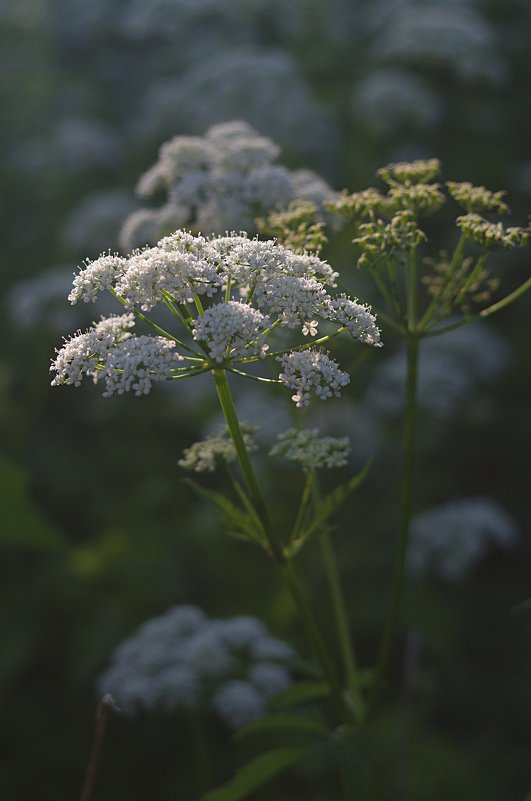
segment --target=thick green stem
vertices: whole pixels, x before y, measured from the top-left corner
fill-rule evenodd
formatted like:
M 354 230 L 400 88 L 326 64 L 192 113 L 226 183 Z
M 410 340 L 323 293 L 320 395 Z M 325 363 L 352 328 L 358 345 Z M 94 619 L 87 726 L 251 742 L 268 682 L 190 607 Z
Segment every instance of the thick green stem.
M 291 560 L 287 557 L 282 540 L 270 523 L 269 517 L 248 453 L 242 434 L 225 372 L 223 368 L 213 368 L 212 372 L 221 406 L 235 447 L 238 460 L 249 495 L 263 528 L 271 554 L 281 571 L 298 613 L 310 644 L 321 665 L 325 677 L 329 685 L 338 712 L 342 721 L 348 720 L 351 716 L 344 699 L 341 685 L 334 665 L 311 612 L 305 593 L 295 572 Z
M 249 495 L 261 521 L 267 538 L 271 553 L 279 564 L 285 563 L 286 559 L 282 542 L 270 524 L 268 513 L 253 469 L 240 427 L 224 368 L 214 368 L 212 371 L 220 403 L 235 447 L 238 460 Z
M 419 341 L 417 334 L 410 334 L 407 340 L 407 373 L 406 406 L 404 426 L 403 455 L 403 463 L 401 479 L 401 507 L 399 531 L 388 610 L 381 639 L 370 702 L 370 708 L 373 708 L 381 692 L 381 686 L 387 668 L 392 640 L 400 612 L 405 574 L 412 506 L 416 418 L 416 401 Z

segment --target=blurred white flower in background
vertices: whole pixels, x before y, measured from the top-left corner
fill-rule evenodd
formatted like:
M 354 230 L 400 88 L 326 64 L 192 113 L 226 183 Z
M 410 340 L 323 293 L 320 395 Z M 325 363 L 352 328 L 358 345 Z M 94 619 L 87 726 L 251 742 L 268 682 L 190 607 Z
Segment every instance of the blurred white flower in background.
M 21 142 L 13 149 L 11 160 L 14 166 L 22 171 L 30 174 L 34 171 L 52 170 L 64 175 L 79 174 L 91 169 L 113 166 L 123 159 L 123 145 L 120 135 L 107 123 L 95 118 L 60 116 L 51 127 Z
M 515 547 L 520 538 L 515 523 L 508 513 L 497 503 L 487 498 L 474 497 L 451 501 L 416 515 L 411 522 L 410 545 L 408 556 L 408 565 L 411 572 L 419 575 L 434 574 L 445 580 L 459 580 L 464 578 L 493 545 L 507 549 Z
M 458 409 L 460 404 L 478 384 L 503 372 L 509 362 L 509 348 L 501 336 L 484 324 L 460 328 L 438 337 L 424 339 L 420 345 L 418 385 L 418 405 L 422 411 L 438 418 L 450 416 Z M 377 366 L 366 392 L 364 403 L 379 415 L 392 417 L 400 414 L 404 406 L 405 392 L 406 360 L 405 353 L 402 349 Z
M 214 51 L 199 59 L 183 73 L 153 82 L 141 99 L 140 107 L 135 115 L 136 129 L 140 137 L 161 138 L 169 135 L 177 129 L 189 132 L 203 131 L 212 124 L 235 118 L 243 118 L 254 127 L 298 153 L 325 155 L 334 149 L 335 130 L 330 117 L 322 105 L 314 98 L 308 85 L 301 75 L 294 59 L 288 52 L 278 48 L 243 45 Z
M 118 189 L 94 192 L 86 195 L 72 211 L 66 220 L 62 233 L 62 238 L 65 246 L 70 252 L 78 254 L 82 251 L 91 257 L 110 247 L 114 249 L 118 244 L 118 235 L 124 220 L 137 206 L 127 191 Z
M 266 713 L 268 699 L 288 687 L 292 680 L 286 664 L 296 655 L 289 645 L 271 636 L 265 625 L 256 618 L 240 616 L 224 620 L 210 618 L 195 606 L 177 606 L 144 624 L 114 651 L 109 668 L 97 680 L 98 693 L 111 693 L 125 714 L 132 717 L 142 712 L 160 711 L 169 712 L 185 708 L 204 712 L 210 709 L 218 714 L 230 728 L 235 729 Z
M 470 3 L 453 1 L 442 3 L 431 0 L 426 1 L 418 0 L 384 0 L 374 5 L 370 18 L 374 34 L 371 55 L 374 62 L 432 66 L 446 69 L 462 80 L 498 83 L 506 78 L 506 69 L 498 54 L 499 47 L 494 27 L 483 14 Z
M 381 68 L 370 73 L 354 90 L 352 108 L 355 117 L 376 135 L 384 137 L 399 133 L 408 128 L 416 130 L 429 130 L 439 122 L 443 114 L 443 105 L 441 100 L 423 79 L 415 74 L 396 68 Z
M 121 243 L 127 249 L 156 240 L 179 227 L 185 226 L 208 233 L 224 233 L 231 230 L 255 231 L 255 217 L 277 207 L 286 207 L 292 199 L 310 200 L 319 208 L 325 199 L 331 199 L 335 194 L 318 175 L 308 170 L 291 170 L 273 163 L 280 153 L 279 147 L 271 140 L 259 134 L 245 121 L 233 121 L 211 126 L 203 138 L 195 136 L 178 136 L 161 145 L 157 162 L 139 179 L 137 193 L 144 198 L 165 194 L 165 202 L 159 208 L 145 208 L 133 212 L 122 226 Z

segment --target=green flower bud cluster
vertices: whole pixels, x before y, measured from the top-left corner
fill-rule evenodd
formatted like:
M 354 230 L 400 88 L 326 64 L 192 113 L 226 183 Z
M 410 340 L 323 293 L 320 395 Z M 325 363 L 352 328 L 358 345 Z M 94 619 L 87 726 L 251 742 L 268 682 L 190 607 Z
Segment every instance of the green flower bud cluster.
M 316 220 L 317 212 L 315 204 L 310 201 L 302 200 L 293 200 L 285 210 L 273 211 L 266 217 L 255 220 L 259 233 L 275 240 L 296 253 L 312 252 L 319 253 L 327 240 L 324 230 L 325 222 Z
M 351 218 L 356 217 L 362 218 L 373 217 L 377 214 L 384 214 L 391 210 L 392 203 L 388 197 L 383 195 L 377 190 L 371 187 L 361 191 L 349 194 L 345 190 L 340 194 L 336 200 L 326 201 L 324 205 L 328 210 L 340 215 Z
M 378 170 L 377 174 L 383 181 L 392 186 L 397 184 L 407 186 L 429 182 L 440 174 L 441 165 L 439 160 L 435 158 L 434 159 L 418 160 L 411 162 L 406 162 L 392 163 L 383 167 Z
M 385 255 L 389 256 L 404 255 L 412 248 L 416 247 L 426 239 L 424 232 L 418 228 L 413 213 L 407 209 L 395 214 L 387 225 L 383 220 L 379 219 L 374 222 L 364 223 L 359 226 L 359 235 L 352 241 L 362 249 L 362 254 L 358 262 L 358 267 L 369 266 Z
M 510 211 L 509 207 L 502 199 L 506 193 L 502 191 L 493 192 L 488 190 L 482 186 L 477 187 L 468 182 L 456 182 L 448 181 L 446 185 L 451 196 L 470 213 L 488 213 L 492 212 L 507 213 Z
M 457 218 L 456 223 L 466 235 L 476 242 L 479 246 L 485 249 L 494 248 L 502 248 L 507 249 L 525 246 L 529 238 L 529 228 L 515 227 L 504 228 L 502 222 L 492 223 L 486 220 L 478 214 L 474 213 L 470 213 Z
M 440 184 L 419 183 L 410 185 L 392 185 L 389 191 L 389 196 L 392 200 L 392 204 L 398 208 L 410 210 L 418 216 L 432 214 L 439 210 L 444 204 L 446 199 L 441 190 Z
M 499 286 L 499 279 L 490 276 L 488 270 L 483 263 L 483 259 L 476 260 L 471 256 L 464 258 L 460 264 L 456 267 L 451 284 L 447 282 L 449 263 L 446 254 L 442 254 L 438 260 L 426 258 L 422 261 L 429 272 L 421 279 L 430 296 L 437 299 L 439 306 L 439 315 L 444 318 L 450 315 L 455 308 L 466 314 L 471 314 L 473 305 L 489 303 L 493 293 Z

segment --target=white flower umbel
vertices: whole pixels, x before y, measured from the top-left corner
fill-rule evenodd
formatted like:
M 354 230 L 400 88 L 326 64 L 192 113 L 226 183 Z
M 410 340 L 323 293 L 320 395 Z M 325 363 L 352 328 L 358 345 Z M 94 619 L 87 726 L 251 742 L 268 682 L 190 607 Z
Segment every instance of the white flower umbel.
M 169 379 L 183 356 L 174 351 L 175 343 L 163 337 L 134 336 L 127 330 L 134 325 L 134 314 L 103 319 L 86 333 L 79 333 L 67 340 L 49 369 L 56 373 L 51 385 L 72 384 L 79 386 L 84 375 L 91 377 L 96 384 L 102 378 L 106 383 L 105 397 L 115 394 L 121 394 L 132 389 L 137 396 L 149 393 L 153 382 Z
M 329 319 L 342 325 L 346 326 L 353 337 L 367 344 L 378 347 L 382 346 L 380 339 L 380 331 L 376 324 L 374 315 L 371 313 L 371 309 L 368 305 L 361 304 L 356 300 L 343 294 L 330 300 L 329 310 Z
M 174 350 L 175 346 L 174 342 L 163 337 L 135 336 L 119 343 L 109 350 L 104 364 L 101 370 L 96 370 L 94 374 L 95 381 L 101 378 L 105 380 L 106 389 L 102 396 L 108 397 L 114 394 L 122 394 L 131 390 L 138 396 L 150 393 L 153 382 L 168 380 L 183 357 Z
M 297 407 L 302 407 L 309 404 L 312 392 L 323 401 L 335 394 L 337 398 L 340 394 L 340 389 L 348 384 L 350 380 L 349 375 L 339 369 L 339 365 L 323 352 L 312 350 L 303 350 L 281 355 L 278 359 L 283 369 L 279 376 L 280 381 L 289 388 L 295 390 L 292 400 L 296 403 Z
M 193 237 L 185 232 L 178 232 L 161 240 L 158 246 L 134 253 L 129 257 L 126 268 L 116 286 L 116 292 L 130 305 L 139 305 L 143 311 L 149 311 L 162 301 L 162 292 L 167 292 L 179 302 L 192 302 L 195 294 L 210 297 L 218 291 L 221 285 L 221 279 L 215 261 L 215 255 L 210 251 L 207 241 L 202 237 Z
M 128 260 L 116 254 L 102 254 L 99 258 L 91 262 L 87 262 L 85 267 L 73 280 L 73 289 L 67 297 L 73 305 L 79 300 L 86 302 L 95 302 L 99 293 L 112 287 L 117 279 L 122 273 Z
M 248 682 L 239 679 L 235 679 L 228 682 L 220 687 L 215 694 L 212 701 L 213 706 L 217 713 L 227 724 L 231 729 L 236 730 L 264 715 L 266 711 L 265 699 L 255 687 Z
M 286 207 L 294 198 L 313 200 L 322 208 L 322 202 L 333 198 L 334 192 L 316 174 L 299 171 L 294 172 L 273 163 L 281 151 L 271 140 L 259 135 L 248 123 L 236 121 L 215 125 L 208 130 L 204 138 L 185 136 L 176 137 L 162 145 L 157 163 L 138 181 L 137 192 L 142 197 L 149 197 L 162 190 L 168 195 L 162 208 L 147 208 L 136 211 L 124 224 L 121 237 L 122 244 L 129 248 L 154 242 L 169 229 L 188 224 L 196 230 L 221 233 L 234 227 L 255 230 L 255 218 L 277 207 Z
M 514 521 L 498 503 L 486 498 L 479 497 L 452 501 L 423 512 L 414 518 L 411 525 L 411 541 L 408 559 L 408 564 L 411 572 L 419 574 L 433 573 L 446 580 L 458 580 L 464 578 L 492 545 L 507 548 L 514 547 L 518 540 L 518 534 Z
M 227 427 L 223 427 L 218 433 L 195 443 L 183 452 L 183 456 L 178 463 L 183 468 L 196 472 L 212 472 L 221 462 L 230 463 L 236 459 L 236 450 L 231 436 Z M 256 445 L 251 437 L 256 428 L 240 421 L 240 427 L 247 450 L 252 451 L 256 449 Z
M 218 366 L 245 375 L 245 364 L 267 357 L 270 352 L 269 338 L 275 338 L 277 328 L 298 329 L 302 336 L 316 336 L 320 320 L 336 324 L 337 330 L 318 339 L 319 346 L 346 329 L 359 341 L 372 346 L 380 346 L 380 334 L 370 308 L 343 294 L 335 297 L 330 293 L 335 286 L 338 275 L 327 263 L 315 255 L 295 253 L 273 241 L 250 239 L 243 233 L 207 238 L 180 229 L 162 239 L 153 247 L 134 251 L 127 257 L 104 256 L 85 266 L 75 278 L 71 302 L 94 300 L 99 292 L 107 288 L 119 302 L 168 340 L 170 345 L 160 338 L 138 337 L 126 347 L 95 349 L 91 343 L 96 334 L 78 335 L 52 365 L 60 375 L 53 383 L 79 383 L 82 373 L 90 373 L 96 382 L 100 377 L 106 381 L 106 395 L 134 390 L 136 394 L 148 393 L 154 381 L 191 377 Z M 312 391 L 323 399 L 336 395 L 349 379 L 327 355 L 317 352 L 305 353 L 299 340 L 272 353 L 282 355 L 283 373 L 278 380 L 296 391 L 294 399 L 300 406 L 307 404 Z M 180 329 L 179 338 L 145 315 L 160 306 L 170 310 Z M 178 355 L 173 343 L 187 351 L 186 355 Z M 175 366 L 176 361 L 186 361 L 180 369 Z
M 209 354 L 214 361 L 221 363 L 227 359 L 255 355 L 262 358 L 266 356 L 269 346 L 265 341 L 264 332 L 271 326 L 271 320 L 258 310 L 242 302 L 234 301 L 213 305 L 192 323 L 193 339 L 205 343 Z
M 56 374 L 50 385 L 72 384 L 79 386 L 84 375 L 96 376 L 98 367 L 115 344 L 123 342 L 133 336 L 128 330 L 134 325 L 134 314 L 120 315 L 103 319 L 86 332 L 78 332 L 65 342 L 64 346 L 57 352 L 56 358 L 52 362 L 50 370 Z
M 258 305 L 263 307 L 278 315 L 282 323 L 290 328 L 298 327 L 305 321 L 317 315 L 322 315 L 329 297 L 322 283 L 313 277 L 302 277 L 278 274 L 256 287 L 256 301 Z
M 208 618 L 201 610 L 191 606 L 177 606 L 141 626 L 133 636 L 118 646 L 113 655 L 110 667 L 98 679 L 99 694 L 110 692 L 126 715 L 133 716 L 142 711 L 160 710 L 169 713 L 177 709 L 214 710 L 230 728 L 237 728 L 266 712 L 267 699 L 291 685 L 291 677 L 285 663 L 295 656 L 289 645 L 271 636 L 264 624 L 255 618 L 239 617 L 223 620 Z
M 292 428 L 279 435 L 279 442 L 270 451 L 270 456 L 281 456 L 300 465 L 306 471 L 315 470 L 321 468 L 331 468 L 345 466 L 348 462 L 350 447 L 348 437 L 338 438 L 326 436 L 321 436 L 318 429 L 309 429 L 297 430 Z

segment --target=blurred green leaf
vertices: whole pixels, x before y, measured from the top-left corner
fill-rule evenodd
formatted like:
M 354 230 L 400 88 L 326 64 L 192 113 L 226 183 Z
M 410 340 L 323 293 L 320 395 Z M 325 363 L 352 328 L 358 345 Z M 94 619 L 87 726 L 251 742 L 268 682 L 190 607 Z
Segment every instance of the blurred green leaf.
M 302 757 L 306 753 L 306 749 L 296 748 L 284 748 L 264 753 L 240 769 L 234 778 L 225 786 L 214 790 L 201 797 L 201 801 L 237 801 L 244 798 L 251 792 L 262 784 L 280 773 Z
M 307 681 L 303 682 L 299 682 L 286 690 L 276 695 L 271 703 L 275 707 L 281 709 L 295 707 L 316 700 L 320 700 L 327 697 L 330 693 L 330 689 L 327 684 L 320 682 L 314 682 Z
M 511 613 L 518 613 L 527 611 L 531 611 L 531 598 L 530 598 L 511 608 Z
M 367 461 L 363 469 L 355 476 L 348 481 L 338 486 L 324 497 L 318 504 L 312 522 L 292 543 L 289 550 L 292 554 L 297 552 L 307 539 L 324 524 L 328 520 L 341 504 L 365 479 L 369 471 L 372 462 L 372 458 Z
M 257 733 L 274 731 L 275 732 L 288 731 L 323 735 L 328 736 L 330 732 L 327 726 L 320 721 L 297 715 L 285 714 L 273 714 L 254 721 L 237 732 L 234 739 L 239 740 L 249 735 Z
M 262 542 L 261 534 L 257 527 L 255 520 L 249 513 L 232 502 L 227 496 L 222 493 L 207 489 L 190 479 L 183 479 L 199 496 L 208 498 L 219 510 L 231 528 L 229 533 L 236 537 L 260 543 Z
M 2 524 L 0 530 L 0 546 L 28 547 L 38 549 L 46 549 L 64 546 L 64 540 L 60 532 L 51 525 L 41 514 L 31 496 L 29 489 L 29 480 L 26 472 L 17 465 L 4 457 L 0 457 L 0 507 L 2 511 Z

